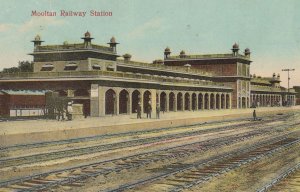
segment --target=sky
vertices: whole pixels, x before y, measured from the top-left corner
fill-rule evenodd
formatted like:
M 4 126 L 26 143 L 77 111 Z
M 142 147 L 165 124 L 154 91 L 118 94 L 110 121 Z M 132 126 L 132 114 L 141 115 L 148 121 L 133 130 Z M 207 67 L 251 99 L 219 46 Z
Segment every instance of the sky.
M 129 52 L 132 56 L 132 60 L 151 62 L 156 59 L 162 59 L 164 49 L 169 46 L 173 55 L 178 55 L 181 50 L 185 50 L 186 54 L 199 54 L 230 53 L 232 46 L 235 42 L 239 44 L 241 53 L 246 48 L 251 49 L 251 74 L 263 76 L 270 76 L 274 73 L 281 73 L 282 86 L 287 86 L 287 72 L 281 72 L 283 68 L 296 69 L 291 74 L 291 86 L 300 85 L 300 0 L 191 0 L 63 0 L 28 0 L 24 1 L 16 0 L 0 0 L 1 5 L 0 20 L 0 69 L 17 66 L 19 61 L 32 60 L 32 56 L 27 54 L 33 52 L 33 45 L 31 41 L 38 33 L 46 44 L 61 44 L 65 41 L 72 43 L 78 43 L 82 42 L 81 36 L 88 30 L 94 39 L 93 43 L 103 45 L 107 43 L 113 35 L 120 44 L 117 48 L 118 54 L 122 55 Z M 66 17 L 60 16 L 61 10 L 75 12 L 80 11 L 87 12 L 85 17 Z M 101 17 L 89 16 L 90 10 L 112 12 L 112 16 Z M 34 10 L 38 12 L 50 11 L 57 12 L 57 16 L 53 17 L 47 16 L 30 16 Z

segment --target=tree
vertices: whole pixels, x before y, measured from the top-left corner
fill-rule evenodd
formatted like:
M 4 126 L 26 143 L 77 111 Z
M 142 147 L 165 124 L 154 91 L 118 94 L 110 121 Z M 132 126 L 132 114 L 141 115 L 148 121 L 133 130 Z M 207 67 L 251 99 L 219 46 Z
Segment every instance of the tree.
M 3 71 L 5 73 L 9 73 L 24 72 L 33 72 L 33 62 L 27 61 L 19 61 L 18 63 L 18 67 L 4 68 Z
M 19 61 L 19 65 L 18 68 L 19 68 L 21 72 L 33 72 L 33 62 L 25 61 Z
M 5 73 L 15 73 L 20 71 L 21 70 L 17 67 L 13 67 L 9 68 L 4 68 L 3 71 Z

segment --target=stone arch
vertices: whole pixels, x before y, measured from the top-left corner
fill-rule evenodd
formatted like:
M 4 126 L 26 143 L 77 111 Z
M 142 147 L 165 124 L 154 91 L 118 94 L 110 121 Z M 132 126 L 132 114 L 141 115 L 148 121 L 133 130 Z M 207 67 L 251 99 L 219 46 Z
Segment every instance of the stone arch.
M 105 114 L 107 115 L 111 114 L 112 115 L 116 114 L 116 92 L 112 89 L 110 89 L 106 91 L 105 96 Z
M 190 110 L 190 101 L 191 103 L 190 99 L 190 95 L 187 91 L 184 95 L 184 103 L 185 101 L 184 106 L 184 110 Z
M 246 97 L 242 97 L 242 108 L 246 108 Z
M 175 111 L 175 100 L 176 102 L 175 98 L 175 94 L 172 92 L 170 92 L 169 95 L 169 111 Z
M 147 90 L 146 90 L 143 95 L 143 110 L 145 113 L 148 106 L 149 105 L 151 105 L 151 92 Z
M 127 90 L 123 89 L 119 94 L 119 114 L 128 114 L 129 112 L 130 105 L 130 101 L 129 92 Z
M 248 108 L 250 103 L 250 100 L 248 96 L 246 99 L 246 108 Z
M 166 104 L 167 98 L 167 94 L 165 92 L 161 92 L 160 95 L 160 110 L 163 111 L 167 111 L 166 108 L 167 107 Z
M 218 92 L 216 95 L 216 109 L 220 109 L 220 96 Z
M 200 92 L 198 95 L 198 108 L 199 110 L 204 109 L 203 96 L 202 92 L 201 94 Z
M 196 109 L 197 105 L 196 107 L 197 103 L 197 97 L 196 93 L 192 93 L 192 109 L 193 111 L 196 110 Z
M 229 109 L 230 107 L 230 95 L 228 94 L 226 94 L 226 109 Z
M 210 109 L 215 109 L 215 96 L 212 92 L 210 95 Z
M 177 111 L 183 110 L 183 105 L 182 107 L 183 103 L 183 96 L 181 92 L 180 91 L 177 95 Z
M 221 109 L 225 109 L 226 108 L 225 103 L 225 96 L 222 92 L 221 97 Z
M 210 98 L 209 100 L 209 94 L 207 93 L 206 92 L 204 101 L 205 103 L 205 109 L 209 109 L 209 102 Z
M 132 98 L 131 96 L 132 102 L 132 113 L 136 113 L 137 111 L 138 103 L 139 103 L 141 98 L 141 94 L 138 90 L 134 90 L 132 93 Z

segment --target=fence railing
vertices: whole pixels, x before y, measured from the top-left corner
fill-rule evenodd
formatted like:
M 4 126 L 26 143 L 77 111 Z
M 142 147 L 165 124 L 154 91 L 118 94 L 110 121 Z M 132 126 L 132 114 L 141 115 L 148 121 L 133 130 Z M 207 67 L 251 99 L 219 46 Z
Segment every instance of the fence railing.
M 284 88 L 279 88 L 264 86 L 251 85 L 251 90 L 254 91 L 261 91 L 276 92 L 288 92 L 288 89 Z M 294 91 L 296 90 L 290 89 L 291 94 L 292 92 L 296 92 Z
M 108 52 L 112 52 L 114 51 L 113 48 L 99 45 L 91 44 L 92 45 L 88 48 L 85 47 L 83 43 L 79 43 L 81 44 L 74 44 L 56 45 L 52 45 L 38 46 L 36 50 L 34 51 L 38 52 L 55 51 L 73 50 L 86 50 L 93 49 Z
M 173 56 L 169 56 L 168 59 L 197 59 L 214 58 L 229 58 L 233 57 L 245 59 L 249 60 L 249 57 L 239 54 L 235 56 L 232 54 L 205 54 L 207 55 L 203 54 L 205 55 L 191 55 L 179 56 L 181 55 Z

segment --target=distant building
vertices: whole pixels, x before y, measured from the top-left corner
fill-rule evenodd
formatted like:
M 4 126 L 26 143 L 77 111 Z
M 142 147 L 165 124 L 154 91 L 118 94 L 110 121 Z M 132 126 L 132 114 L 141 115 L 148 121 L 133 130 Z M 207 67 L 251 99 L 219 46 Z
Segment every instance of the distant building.
M 108 44 L 111 46 L 103 46 L 92 43 L 92 38 L 90 33 L 86 32 L 82 38 L 84 43 L 70 44 L 67 42 L 65 42 L 61 45 L 42 45 L 42 40 L 38 34 L 33 41 L 34 45 L 34 52 L 29 55 L 33 55 L 34 67 L 34 72 L 45 71 L 57 72 L 66 71 L 78 71 L 101 70 L 116 71 L 115 62 L 118 56 L 116 53 L 116 48 L 117 44 L 113 36 Z
M 251 76 L 250 73 L 250 66 L 251 62 L 250 57 L 251 52 L 249 48 L 245 48 L 244 54 L 239 54 L 239 45 L 235 43 L 232 47 L 232 53 L 220 54 L 196 55 L 189 55 L 184 52 L 186 51 L 181 51 L 179 55 L 175 56 L 171 56 L 171 52 L 169 47 L 166 48 L 164 52 L 164 64 L 168 66 L 186 66 L 213 74 L 212 81 L 217 82 L 224 83 L 224 85 L 233 89 L 232 96 L 232 108 L 245 108 L 259 106 L 280 106 L 289 104 L 294 105 L 295 101 L 294 90 L 288 90 L 280 86 L 280 75 L 276 76 L 274 73 L 271 78 Z
M 137 62 L 132 60 L 132 54 L 124 54 L 123 59 L 119 59 L 116 40 L 113 36 L 107 46 L 92 44 L 93 39 L 90 33 L 85 32 L 82 43 L 74 44 L 65 42 L 61 45 L 42 45 L 43 41 L 39 35 L 33 40 L 34 46 L 33 54 L 34 68 L 34 73 L 6 74 L 0 74 L 0 90 L 49 90 L 57 92 L 61 97 L 65 97 L 77 104 L 82 104 L 85 114 L 93 116 L 128 114 L 135 113 L 139 102 L 144 111 L 149 104 L 154 110 L 158 102 L 161 109 L 166 112 L 173 111 L 187 111 L 226 109 L 235 108 L 247 108 L 253 106 L 274 106 L 288 104 L 294 105 L 295 92 L 292 90 L 288 91 L 280 86 L 280 78 L 276 77 L 268 78 L 257 78 L 250 75 L 250 50 L 246 48 L 243 55 L 239 53 L 239 46 L 234 44 L 230 53 L 205 55 L 188 55 L 182 50 L 178 56 L 171 56 L 171 50 L 167 47 L 164 51 L 164 60 L 157 59 L 152 63 Z
M 293 88 L 296 92 L 296 105 L 300 105 L 300 86 L 294 86 Z

